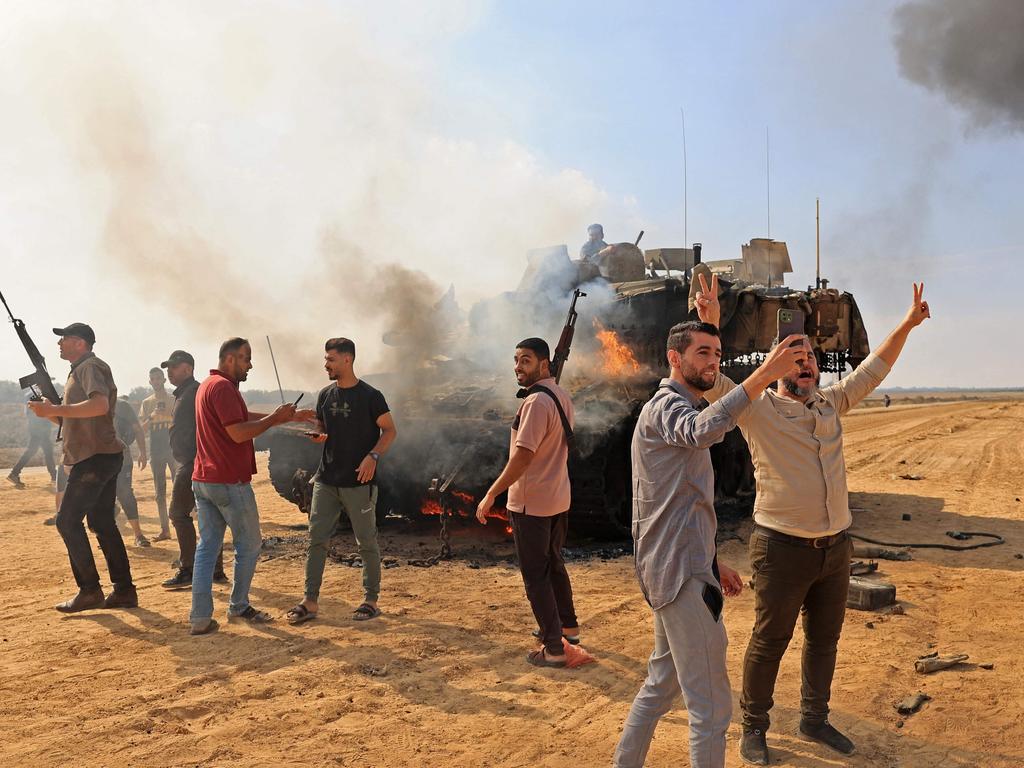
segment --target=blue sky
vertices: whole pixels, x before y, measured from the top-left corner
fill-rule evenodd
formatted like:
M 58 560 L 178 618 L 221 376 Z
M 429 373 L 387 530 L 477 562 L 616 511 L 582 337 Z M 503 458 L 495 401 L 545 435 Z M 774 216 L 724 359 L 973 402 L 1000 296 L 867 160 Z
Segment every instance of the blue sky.
M 649 245 L 683 242 L 683 173 L 680 107 L 686 114 L 689 240 L 703 240 L 708 258 L 735 257 L 740 243 L 767 231 L 765 133 L 770 134 L 771 236 L 788 241 L 799 286 L 813 279 L 815 197 L 821 197 L 823 273 L 857 296 L 869 319 L 874 344 L 903 312 L 910 281 L 924 279 L 938 320 L 919 335 L 946 335 L 973 346 L 1007 347 L 990 338 L 1002 322 L 1020 327 L 1019 291 L 1024 284 L 1020 184 L 1024 163 L 1024 136 L 977 128 L 943 98 L 901 77 L 893 42 L 892 3 L 709 3 L 494 3 L 489 15 L 457 44 L 447 65 L 456 92 L 496 103 L 524 141 L 553 162 L 584 168 L 615 197 L 635 197 Z M 917 372 L 899 370 L 892 378 L 902 384 L 1021 385 L 1021 363 L 992 358 L 981 364 L 984 378 L 958 371 L 954 355 L 943 365 L 943 344 L 929 343 L 927 354 L 906 353 Z M 619 231 L 612 237 L 629 240 L 633 231 Z
M 815 197 L 821 198 L 823 275 L 858 298 L 873 345 L 903 316 L 914 280 L 924 280 L 935 318 L 914 335 L 889 385 L 1021 386 L 1024 363 L 1002 331 L 1020 326 L 1024 226 L 1019 199 L 1024 133 L 981 126 L 943 97 L 903 78 L 894 44 L 893 3 L 695 3 L 451 2 L 441 3 L 166 3 L 145 12 L 110 3 L 12 6 L 0 51 L 0 92 L 10 116 L 0 128 L 0 166 L 9 182 L 0 193 L 0 266 L 4 291 L 38 336 L 51 325 L 84 318 L 97 325 L 103 352 L 128 387 L 143 383 L 152 358 L 182 346 L 207 359 L 225 335 L 279 335 L 292 379 L 317 381 L 316 340 L 350 329 L 373 340 L 396 316 L 377 310 L 375 266 L 399 263 L 422 274 L 428 298 L 453 283 L 463 304 L 515 286 L 527 247 L 566 241 L 574 252 L 591 220 L 602 221 L 610 240 L 632 240 L 644 228 L 646 247 L 683 244 L 683 170 L 680 107 L 686 112 L 689 241 L 703 241 L 707 258 L 735 258 L 741 243 L 766 234 L 765 131 L 771 136 L 771 236 L 789 243 L 796 287 L 813 282 Z M 14 378 L 25 367 L 11 335 L 0 340 L 0 378 Z M 61 267 L 65 282 L 45 286 L 24 264 L 48 260 Z M 270 388 L 274 380 L 258 365 L 252 384 Z M 124 145 L 148 160 L 125 163 Z

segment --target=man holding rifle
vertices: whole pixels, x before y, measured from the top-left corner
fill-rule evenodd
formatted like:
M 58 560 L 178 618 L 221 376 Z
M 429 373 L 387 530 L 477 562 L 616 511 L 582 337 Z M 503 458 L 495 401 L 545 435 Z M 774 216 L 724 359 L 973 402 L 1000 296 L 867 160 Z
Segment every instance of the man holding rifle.
M 516 378 L 522 388 L 517 396 L 525 398 L 512 424 L 509 461 L 479 504 L 476 517 L 484 525 L 498 495 L 508 490 L 507 504 L 518 560 L 528 599 L 539 627 L 540 648 L 529 653 L 526 659 L 530 664 L 543 667 L 566 667 L 562 638 L 578 643 L 579 630 L 570 582 L 561 553 L 566 539 L 571 495 L 567 464 L 574 417 L 573 405 L 567 392 L 556 383 L 548 344 L 540 338 L 527 338 L 517 345 L 514 357 Z
M 28 403 L 35 416 L 63 422 L 63 464 L 70 467 L 66 490 L 56 518 L 56 525 L 66 545 L 79 593 L 56 607 L 58 611 L 69 613 L 96 608 L 137 607 L 138 600 L 124 543 L 115 521 L 114 507 L 117 479 L 123 459 L 124 445 L 117 437 L 114 425 L 117 391 L 109 366 L 91 352 L 96 338 L 93 329 L 84 323 L 74 323 L 64 328 L 55 328 L 61 357 L 72 364 L 66 386 L 64 404 L 56 404 L 45 398 Z M 87 522 L 96 535 L 105 558 L 114 590 L 105 598 L 83 521 Z
M 828 721 L 830 695 L 849 584 L 852 543 L 846 532 L 852 521 L 848 501 L 841 418 L 880 384 L 897 360 L 911 331 L 931 315 L 923 297 L 923 285 L 914 284 L 912 303 L 903 321 L 847 378 L 819 390 L 820 375 L 814 351 L 806 336 L 795 344 L 800 353 L 791 369 L 779 377 L 776 391 L 766 390 L 737 421 L 750 448 L 758 489 L 754 512 L 754 528 L 749 544 L 755 600 L 755 625 L 745 654 L 741 699 L 743 731 L 739 755 L 748 764 L 769 765 L 770 759 L 765 737 L 780 663 L 801 614 L 805 641 L 803 646 L 800 734 L 845 755 L 853 754 L 855 744 Z M 702 290 L 695 303 L 700 319 L 717 327 L 720 315 L 716 280 L 709 287 L 701 274 Z M 726 397 L 737 385 L 720 373 L 705 397 L 711 403 Z

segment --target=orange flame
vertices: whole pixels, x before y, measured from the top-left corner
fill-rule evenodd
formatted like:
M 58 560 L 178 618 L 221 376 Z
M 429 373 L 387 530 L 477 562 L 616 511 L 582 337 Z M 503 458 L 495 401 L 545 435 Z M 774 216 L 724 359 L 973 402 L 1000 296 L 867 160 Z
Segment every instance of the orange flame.
M 443 510 L 439 503 L 432 499 L 427 498 L 423 502 L 420 511 L 422 515 L 435 516 L 440 516 Z
M 457 514 L 464 518 L 469 518 L 474 514 L 476 503 L 474 498 L 470 494 L 459 491 L 454 491 L 451 493 L 467 506 L 452 511 L 452 514 Z M 426 516 L 440 516 L 443 512 L 443 508 L 435 499 L 425 498 L 422 503 L 420 513 Z M 512 535 L 514 529 L 509 525 L 510 519 L 508 511 L 503 507 L 493 507 L 487 517 L 506 522 L 505 531 L 508 535 Z
M 602 358 L 602 371 L 605 375 L 616 377 L 634 375 L 640 372 L 640 366 L 633 353 L 621 340 L 615 332 L 606 328 L 595 318 L 593 322 L 597 331 L 596 336 L 602 346 L 601 352 Z

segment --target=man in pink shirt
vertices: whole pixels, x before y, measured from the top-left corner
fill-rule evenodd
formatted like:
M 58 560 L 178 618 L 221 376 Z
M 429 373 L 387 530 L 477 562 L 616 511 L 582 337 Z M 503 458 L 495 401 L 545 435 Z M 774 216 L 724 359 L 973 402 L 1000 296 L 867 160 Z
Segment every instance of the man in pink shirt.
M 518 344 L 514 356 L 517 381 L 522 388 L 517 396 L 525 398 L 512 424 L 509 462 L 478 505 L 477 518 L 484 525 L 497 496 L 508 489 L 507 505 L 520 567 L 528 599 L 540 629 L 538 635 L 544 646 L 528 654 L 527 661 L 536 666 L 564 667 L 566 663 L 562 642 L 563 633 L 570 642 L 578 642 L 578 624 L 574 609 L 571 585 L 561 553 L 566 540 L 571 493 L 567 468 L 568 454 L 574 420 L 574 409 L 568 393 L 556 384 L 550 372 L 550 352 L 547 342 L 538 338 L 528 338 Z

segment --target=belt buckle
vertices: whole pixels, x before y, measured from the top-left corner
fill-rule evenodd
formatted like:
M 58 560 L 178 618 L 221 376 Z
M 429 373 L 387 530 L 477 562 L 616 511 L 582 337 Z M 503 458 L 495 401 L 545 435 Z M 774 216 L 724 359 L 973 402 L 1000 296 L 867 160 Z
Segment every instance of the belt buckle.
M 813 548 L 820 549 L 826 548 L 830 545 L 832 537 L 828 536 L 823 537 L 818 537 L 812 540 L 812 544 Z

